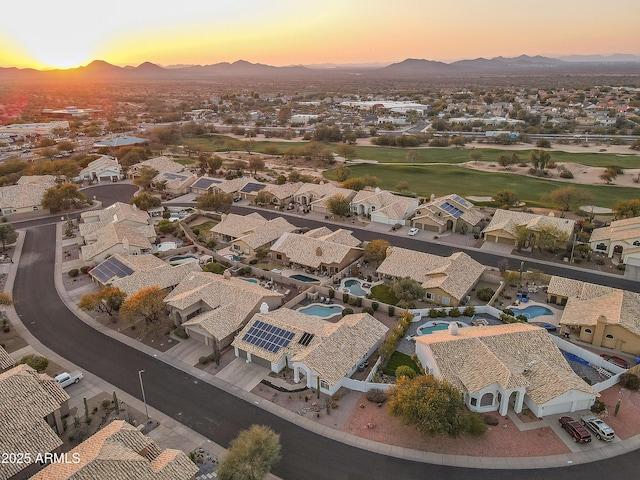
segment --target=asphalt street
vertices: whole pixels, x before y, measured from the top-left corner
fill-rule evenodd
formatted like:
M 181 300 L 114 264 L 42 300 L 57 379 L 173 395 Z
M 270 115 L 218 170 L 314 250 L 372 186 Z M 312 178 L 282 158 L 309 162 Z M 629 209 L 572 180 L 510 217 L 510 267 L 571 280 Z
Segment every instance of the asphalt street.
M 91 372 L 130 394 L 141 398 L 138 371 L 144 368 L 146 397 L 149 404 L 199 433 L 224 446 L 241 430 L 253 424 L 269 425 L 280 434 L 284 455 L 273 473 L 285 479 L 421 479 L 428 478 L 451 479 L 543 479 L 604 479 L 614 473 L 619 478 L 638 478 L 634 452 L 611 460 L 562 468 L 535 470 L 477 470 L 419 463 L 356 448 L 325 438 L 284 420 L 160 361 L 98 332 L 84 323 L 69 310 L 58 296 L 54 285 L 55 239 L 55 225 L 48 225 L 28 227 L 13 292 L 16 303 L 16 310 L 25 325 L 39 341 L 85 370 Z M 103 206 L 108 205 L 110 200 L 105 196 Z

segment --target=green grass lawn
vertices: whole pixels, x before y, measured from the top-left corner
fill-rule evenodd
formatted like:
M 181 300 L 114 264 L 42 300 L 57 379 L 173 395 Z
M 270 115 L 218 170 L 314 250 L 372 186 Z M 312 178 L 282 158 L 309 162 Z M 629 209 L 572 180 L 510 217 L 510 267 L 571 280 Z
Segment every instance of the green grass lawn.
M 410 356 L 404 353 L 397 351 L 395 351 L 391 356 L 389 360 L 383 370 L 385 375 L 394 376 L 397 368 L 403 365 L 411 367 L 419 376 L 422 373 L 417 365 Z
M 191 226 L 192 231 L 197 226 L 200 232 L 205 232 L 209 230 L 219 223 L 218 222 L 212 221 L 205 221 L 205 222 L 194 225 Z
M 371 175 L 379 178 L 381 182 L 380 188 L 394 190 L 397 184 L 402 181 L 408 182 L 410 192 L 428 198 L 432 193 L 437 196 L 460 192 L 464 195 L 491 196 L 497 192 L 506 189 L 515 191 L 521 200 L 527 203 L 527 206 L 538 206 L 551 207 L 552 205 L 542 199 L 542 195 L 562 187 L 571 185 L 590 192 L 596 205 L 604 207 L 614 207 L 619 200 L 628 200 L 640 197 L 640 190 L 636 188 L 599 185 L 579 185 L 498 171 L 494 173 L 468 169 L 454 165 L 381 165 L 362 164 L 349 166 L 351 173 L 350 177 L 357 177 Z M 326 178 L 332 178 L 332 172 L 325 172 Z
M 374 298 L 383 303 L 391 305 L 396 305 L 399 300 L 390 290 L 388 286 L 384 284 L 379 284 L 371 287 L 371 292 Z

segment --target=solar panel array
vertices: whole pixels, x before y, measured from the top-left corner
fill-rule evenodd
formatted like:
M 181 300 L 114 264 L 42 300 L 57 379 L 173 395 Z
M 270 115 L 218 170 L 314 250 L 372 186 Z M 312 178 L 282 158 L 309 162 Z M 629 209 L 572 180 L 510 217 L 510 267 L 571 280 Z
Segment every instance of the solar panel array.
M 257 192 L 265 188 L 265 184 L 253 183 L 247 183 L 240 191 L 240 192 L 247 193 Z
M 213 184 L 217 184 L 222 182 L 215 179 L 201 177 L 192 186 L 192 188 L 207 188 Z
M 104 284 L 115 276 L 122 278 L 132 274 L 133 270 L 115 257 L 110 257 L 104 261 L 90 271 L 90 274 L 99 281 Z
M 314 338 L 315 334 L 304 332 L 304 333 L 300 339 L 299 339 L 298 343 L 304 346 L 308 346 L 313 338 Z
M 464 212 L 452 205 L 447 202 L 443 202 L 440 206 L 440 208 L 452 215 L 455 219 L 461 216 Z
M 187 176 L 185 175 L 173 173 L 165 173 L 164 176 L 169 179 L 179 179 L 183 180 L 187 178 Z
M 250 327 L 247 333 L 243 336 L 242 340 L 273 353 L 277 353 L 282 348 L 287 347 L 295 335 L 294 333 L 258 320 Z
M 451 198 L 453 198 L 453 200 L 460 204 L 460 205 L 471 208 L 473 205 L 469 202 L 461 197 L 455 195 Z

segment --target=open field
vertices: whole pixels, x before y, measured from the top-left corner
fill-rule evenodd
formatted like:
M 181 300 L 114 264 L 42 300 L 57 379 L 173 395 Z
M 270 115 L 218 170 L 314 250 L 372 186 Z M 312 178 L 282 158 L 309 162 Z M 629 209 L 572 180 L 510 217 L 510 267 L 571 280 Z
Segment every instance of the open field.
M 559 188 L 575 184 L 507 173 L 472 170 L 457 165 L 390 165 L 362 164 L 349 166 L 351 177 L 370 175 L 380 178 L 380 188 L 394 190 L 400 181 L 408 181 L 408 190 L 424 197 L 429 197 L 432 193 L 438 196 L 456 192 L 464 192 L 464 196 L 491 196 L 497 192 L 506 189 L 515 191 L 528 206 L 541 207 L 550 207 L 549 203 L 542 200 L 543 195 Z M 599 206 L 612 208 L 620 200 L 627 200 L 640 197 L 640 190 L 636 188 L 601 185 L 579 185 L 580 189 L 589 191 L 593 196 L 593 203 Z M 325 173 L 327 178 L 334 179 L 330 171 Z

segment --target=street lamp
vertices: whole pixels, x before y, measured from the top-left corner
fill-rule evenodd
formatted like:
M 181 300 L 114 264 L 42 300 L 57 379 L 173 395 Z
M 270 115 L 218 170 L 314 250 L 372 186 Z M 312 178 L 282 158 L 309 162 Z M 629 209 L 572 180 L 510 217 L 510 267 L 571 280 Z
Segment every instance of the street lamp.
M 139 374 L 140 385 L 141 387 L 142 396 L 145 408 L 146 418 L 147 416 L 147 421 L 149 421 L 148 407 L 147 406 L 145 393 L 142 379 L 142 375 L 145 371 L 144 368 L 143 370 L 139 370 L 138 374 Z

